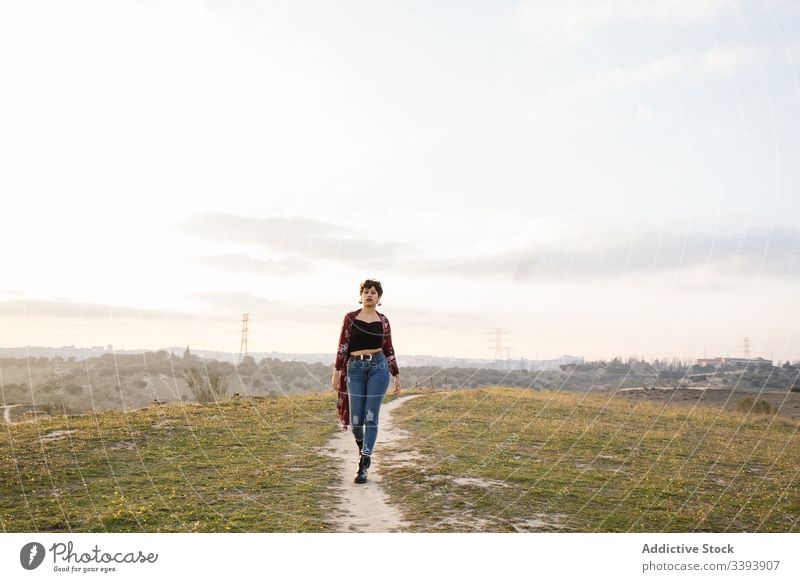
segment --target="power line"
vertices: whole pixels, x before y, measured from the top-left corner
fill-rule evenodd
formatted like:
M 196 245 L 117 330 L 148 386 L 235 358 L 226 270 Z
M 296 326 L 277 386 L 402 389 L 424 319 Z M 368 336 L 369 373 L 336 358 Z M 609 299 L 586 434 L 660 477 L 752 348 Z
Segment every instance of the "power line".
M 243 355 L 246 356 L 248 351 L 247 340 L 249 313 L 244 313 L 242 321 L 242 335 L 241 339 L 240 348 L 239 361 L 241 362 Z
M 486 333 L 494 334 L 495 359 L 499 363 L 503 360 L 505 354 L 505 359 L 508 359 L 508 354 L 511 349 L 503 345 L 502 338 L 503 335 L 508 333 L 508 330 L 503 328 L 496 328 Z

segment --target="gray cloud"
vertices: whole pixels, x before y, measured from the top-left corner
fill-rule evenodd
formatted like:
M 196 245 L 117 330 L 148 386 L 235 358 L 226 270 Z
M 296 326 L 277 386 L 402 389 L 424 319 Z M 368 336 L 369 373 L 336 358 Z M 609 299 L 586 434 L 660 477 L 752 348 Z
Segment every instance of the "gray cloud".
M 320 318 L 338 317 L 338 311 L 329 306 L 313 305 L 306 303 L 293 304 L 285 301 L 276 301 L 263 296 L 247 292 L 231 291 L 200 291 L 182 294 L 182 296 L 206 305 L 205 311 L 209 312 L 230 311 L 237 313 L 250 313 L 252 317 L 259 317 L 273 320 L 314 322 L 319 323 Z
M 192 313 L 142 308 L 123 305 L 84 302 L 63 298 L 55 298 L 51 300 L 41 299 L 19 299 L 0 301 L 0 310 L 4 315 L 12 317 L 45 318 L 69 318 L 92 319 L 125 318 L 153 320 L 174 319 L 194 320 L 196 315 Z
M 268 259 L 254 258 L 241 254 L 222 255 L 228 262 L 223 269 L 249 270 L 263 267 L 283 269 L 287 272 L 307 272 L 308 264 L 301 261 L 326 260 L 336 260 L 364 268 L 385 267 L 386 263 L 415 251 L 408 244 L 365 237 L 362 231 L 311 218 L 294 216 L 282 217 L 254 218 L 215 212 L 195 214 L 178 226 L 181 230 L 203 239 L 221 242 L 254 245 L 270 252 L 293 255 L 303 260 L 287 261 L 282 258 Z M 379 228 L 379 215 L 374 222 L 367 225 L 372 230 Z M 219 259 L 199 258 L 220 266 Z
M 551 280 L 567 278 L 616 277 L 626 274 L 644 274 L 671 271 L 690 267 L 705 266 L 712 272 L 748 276 L 758 274 L 781 275 L 800 270 L 800 228 L 781 226 L 771 228 L 761 227 L 716 233 L 681 232 L 672 226 L 663 232 L 655 229 L 628 235 L 620 232 L 604 233 L 593 231 L 586 232 L 570 240 L 565 239 L 558 245 L 529 245 L 481 256 L 466 256 L 415 262 L 416 269 L 421 272 L 455 275 L 466 277 L 508 277 L 521 282 L 532 280 Z
M 710 226 L 707 231 L 689 229 L 685 223 L 636 225 L 636 228 L 576 227 L 569 233 L 559 233 L 557 242 L 533 243 L 483 255 L 466 255 L 443 258 L 427 256 L 418 248 L 395 242 L 378 242 L 359 237 L 355 230 L 318 220 L 301 217 L 280 217 L 257 219 L 217 213 L 195 215 L 182 225 L 188 232 L 214 240 L 257 244 L 272 251 L 283 251 L 295 256 L 287 258 L 262 259 L 239 253 L 201 257 L 197 260 L 225 270 L 270 275 L 309 274 L 314 259 L 337 259 L 366 271 L 375 271 L 391 268 L 410 275 L 508 278 L 520 282 L 574 278 L 598 278 L 653 274 L 703 266 L 716 275 L 747 276 L 759 273 L 773 276 L 797 271 L 800 252 L 800 229 L 795 226 L 756 226 L 749 228 L 720 225 L 715 233 Z
M 65 298 L 19 300 L 0 300 L 0 312 L 11 318 L 23 317 L 40 320 L 64 318 L 72 318 L 88 320 L 129 319 L 167 321 L 187 321 L 196 322 L 199 315 L 205 321 L 212 319 L 231 320 L 224 312 L 235 312 L 237 319 L 240 313 L 250 313 L 253 318 L 300 323 L 320 324 L 327 320 L 339 323 L 344 311 L 356 309 L 355 297 L 351 306 L 298 303 L 272 300 L 264 296 L 246 292 L 199 291 L 180 295 L 185 298 L 198 303 L 202 307 L 184 311 L 146 309 L 123 305 L 83 302 Z M 454 319 L 473 320 L 478 318 L 466 313 L 403 308 L 403 320 L 414 322 L 427 322 L 436 321 L 453 323 Z
M 207 304 L 210 310 L 229 310 L 239 313 L 247 312 L 267 319 L 318 324 L 333 320 L 338 326 L 345 311 L 355 310 L 360 306 L 354 301 L 351 306 L 299 303 L 295 304 L 284 301 L 274 301 L 268 298 L 250 293 L 234 292 L 197 292 L 183 295 L 184 297 Z M 484 319 L 479 315 L 462 311 L 436 310 L 404 306 L 402 310 L 403 321 L 407 323 L 430 325 L 434 323 L 452 325 L 458 322 L 472 322 Z

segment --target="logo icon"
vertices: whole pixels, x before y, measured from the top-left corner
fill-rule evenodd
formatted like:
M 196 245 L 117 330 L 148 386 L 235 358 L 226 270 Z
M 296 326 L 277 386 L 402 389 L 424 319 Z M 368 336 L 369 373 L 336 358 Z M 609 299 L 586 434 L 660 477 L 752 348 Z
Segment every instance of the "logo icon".
M 23 568 L 27 570 L 33 570 L 40 566 L 45 557 L 45 549 L 43 545 L 37 542 L 32 542 L 24 545 L 20 553 L 20 562 Z

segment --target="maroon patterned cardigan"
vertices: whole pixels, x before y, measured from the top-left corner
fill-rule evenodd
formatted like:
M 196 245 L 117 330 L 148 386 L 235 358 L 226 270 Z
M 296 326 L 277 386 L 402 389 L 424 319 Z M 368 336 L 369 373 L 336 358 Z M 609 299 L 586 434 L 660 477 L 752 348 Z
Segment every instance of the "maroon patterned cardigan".
M 339 377 L 340 378 L 337 402 L 337 410 L 344 432 L 349 424 L 350 411 L 347 384 L 347 365 L 349 361 L 349 344 L 353 321 L 362 310 L 362 308 L 345 314 L 342 326 L 335 363 L 335 369 L 340 372 Z M 397 376 L 399 371 L 395 356 L 391 338 L 391 329 L 388 318 L 376 311 L 382 323 L 383 333 L 382 350 L 388 361 L 391 374 Z

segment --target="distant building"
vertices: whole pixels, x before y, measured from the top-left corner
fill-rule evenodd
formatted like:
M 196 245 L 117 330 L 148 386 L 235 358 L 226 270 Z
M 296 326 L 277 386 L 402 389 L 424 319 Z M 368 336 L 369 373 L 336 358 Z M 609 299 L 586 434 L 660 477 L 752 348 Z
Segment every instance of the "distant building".
M 771 366 L 773 364 L 772 360 L 768 360 L 760 357 L 747 359 L 743 358 L 716 357 L 714 358 L 699 358 L 696 365 L 702 367 L 707 366 L 720 367 L 724 365 L 741 366 L 743 367 L 749 364 L 757 364 L 755 365 L 767 364 Z
M 583 364 L 585 360 L 584 357 L 579 357 L 567 355 L 565 354 L 558 358 L 547 360 L 535 360 L 530 362 L 529 370 L 534 371 L 559 371 L 561 365 Z

